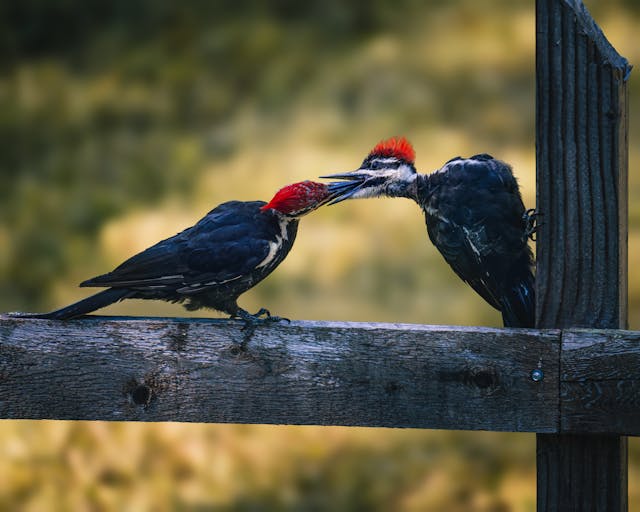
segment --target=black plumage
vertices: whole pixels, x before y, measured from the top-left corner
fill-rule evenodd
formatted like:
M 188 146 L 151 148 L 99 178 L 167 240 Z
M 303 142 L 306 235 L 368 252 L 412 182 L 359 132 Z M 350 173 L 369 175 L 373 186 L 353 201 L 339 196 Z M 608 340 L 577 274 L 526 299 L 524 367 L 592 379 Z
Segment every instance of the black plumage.
M 533 253 L 528 246 L 528 237 L 533 233 L 534 218 L 525 209 L 516 180 L 509 165 L 485 153 L 466 158 L 456 157 L 428 176 L 415 171 L 413 147 L 403 138 L 380 142 L 356 171 L 326 176 L 346 180 L 329 184 L 329 191 L 339 194 L 333 203 L 348 199 L 384 196 L 410 198 L 419 204 L 425 215 L 428 236 L 455 273 L 491 305 L 502 313 L 504 325 L 515 327 L 533 327 L 535 320 L 535 286 Z
M 533 272 L 533 255 L 527 243 L 528 233 L 528 218 L 515 177 L 508 165 L 485 154 L 473 156 L 469 159 L 457 158 L 450 161 L 441 169 L 427 176 L 418 175 L 416 200 L 424 212 L 429 238 L 458 276 L 467 283 L 490 304 L 501 312 L 505 326 L 533 327 L 535 320 L 535 282 Z
M 181 303 L 189 310 L 208 308 L 248 319 L 251 315 L 237 305 L 238 297 L 270 274 L 287 256 L 295 241 L 300 216 L 312 211 L 330 199 L 325 185 L 311 182 L 303 182 L 285 187 L 268 204 L 263 201 L 230 201 L 217 206 L 195 225 L 171 237 L 161 241 L 127 260 L 110 272 L 84 281 L 80 287 L 105 287 L 105 290 L 71 305 L 46 314 L 34 315 L 40 318 L 67 319 L 82 315 L 124 299 L 153 299 Z

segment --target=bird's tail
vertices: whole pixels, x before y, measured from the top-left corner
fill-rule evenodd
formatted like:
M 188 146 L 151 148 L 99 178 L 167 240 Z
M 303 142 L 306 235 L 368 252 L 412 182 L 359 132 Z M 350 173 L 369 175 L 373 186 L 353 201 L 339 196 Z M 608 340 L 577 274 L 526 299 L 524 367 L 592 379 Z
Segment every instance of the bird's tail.
M 64 320 L 71 319 L 86 314 L 126 298 L 131 294 L 131 290 L 120 288 L 108 288 L 82 300 L 57 310 L 48 313 L 23 315 L 32 318 Z
M 510 327 L 533 328 L 535 325 L 535 279 L 530 265 L 523 264 L 514 266 L 519 271 L 513 274 L 507 282 L 509 285 L 502 296 L 501 303 L 501 310 L 503 318 L 503 323 L 505 327 Z

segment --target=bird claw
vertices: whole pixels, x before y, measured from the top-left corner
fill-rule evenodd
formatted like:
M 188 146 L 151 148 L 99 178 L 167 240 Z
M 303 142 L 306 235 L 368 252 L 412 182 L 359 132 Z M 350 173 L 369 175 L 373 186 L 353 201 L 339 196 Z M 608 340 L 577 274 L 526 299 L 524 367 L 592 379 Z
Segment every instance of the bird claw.
M 255 319 L 260 319 L 262 322 L 267 323 L 285 321 L 290 324 L 290 319 L 283 317 L 272 315 L 269 310 L 265 308 L 262 308 L 255 313 L 256 314 L 250 315 Z M 263 317 L 265 318 L 260 318 Z
M 254 314 L 252 314 L 245 310 L 238 308 L 238 311 L 230 318 L 239 318 L 244 322 L 244 326 L 240 329 L 244 333 L 243 338 L 237 350 L 244 352 L 254 333 L 257 327 L 261 325 L 283 321 L 290 323 L 289 319 L 277 316 L 272 316 L 268 309 L 262 308 Z
M 235 315 L 246 323 L 242 330 L 255 329 L 256 326 L 283 321 L 290 323 L 290 319 L 273 315 L 266 308 L 262 308 L 254 314 L 252 314 L 242 309 Z
M 523 220 L 525 224 L 525 233 L 526 237 L 535 242 L 537 239 L 536 233 L 543 224 L 538 222 L 538 218 L 544 214 L 532 208 L 525 211 L 523 215 Z

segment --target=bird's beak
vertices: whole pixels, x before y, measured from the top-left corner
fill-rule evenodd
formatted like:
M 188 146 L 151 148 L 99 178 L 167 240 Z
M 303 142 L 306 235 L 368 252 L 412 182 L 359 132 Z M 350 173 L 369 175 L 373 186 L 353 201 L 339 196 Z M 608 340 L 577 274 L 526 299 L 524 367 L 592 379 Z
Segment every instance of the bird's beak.
M 332 187 L 332 185 L 342 185 L 342 182 L 334 182 L 336 183 L 331 183 L 327 185 L 328 193 L 325 197 L 318 201 L 318 202 L 313 208 L 314 210 L 324 205 L 328 204 L 332 204 L 342 193 L 340 189 L 336 187 Z
M 329 183 L 327 186 L 327 193 L 323 198 L 318 198 L 315 202 L 311 202 L 307 203 L 304 207 L 296 211 L 295 212 L 295 217 L 301 217 L 316 210 L 322 206 L 328 204 L 333 204 L 333 201 L 341 195 L 341 191 L 337 189 L 332 189 Z M 336 185 L 343 184 L 340 182 L 335 182 Z
M 382 185 L 387 181 L 387 176 L 382 176 L 373 173 L 367 169 L 358 169 L 350 172 L 321 176 L 321 178 L 328 179 L 339 179 L 345 181 L 332 182 L 328 184 L 328 189 L 332 198 L 328 204 L 336 204 L 348 199 L 369 197 L 375 195 L 374 191 L 379 190 Z

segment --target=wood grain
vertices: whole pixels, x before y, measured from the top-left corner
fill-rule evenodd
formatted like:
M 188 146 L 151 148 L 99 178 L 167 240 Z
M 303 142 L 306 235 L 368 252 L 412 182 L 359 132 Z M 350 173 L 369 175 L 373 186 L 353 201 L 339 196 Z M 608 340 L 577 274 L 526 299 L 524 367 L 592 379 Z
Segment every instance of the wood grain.
M 410 325 L 321 322 L 299 322 L 264 325 L 248 333 L 240 322 L 223 320 L 149 319 L 91 317 L 69 322 L 0 317 L 0 418 L 77 419 L 345 425 L 483 430 L 549 433 L 625 433 L 640 436 L 640 342 L 640 332 L 604 330 L 519 330 Z M 535 383 L 531 371 L 542 370 L 544 379 Z
M 594 327 L 599 328 L 625 328 L 627 315 L 627 124 L 626 81 L 631 68 L 609 43 L 580 0 L 536 0 L 536 72 L 537 94 L 536 122 L 537 207 L 543 218 L 537 237 L 537 285 L 536 326 L 542 328 Z M 627 510 L 626 482 L 627 476 L 626 438 L 618 436 L 573 436 L 539 435 L 537 439 L 538 481 L 538 511 L 597 510 Z M 605 428 L 602 415 L 621 404 L 611 404 L 612 394 L 619 399 L 627 397 L 601 381 L 579 379 L 561 383 L 562 430 Z M 635 421 L 626 413 L 619 423 L 612 419 L 610 429 L 633 427 Z M 635 394 L 634 384 L 626 380 L 627 393 Z
M 410 325 L 315 322 L 280 323 L 257 327 L 253 333 L 242 330 L 243 323 L 228 320 L 120 319 L 89 317 L 68 322 L 6 318 L 0 319 L 0 418 L 76 419 L 340 425 L 544 432 L 557 432 L 559 425 L 557 396 L 559 332 Z M 536 383 L 530 376 L 533 369 L 542 369 L 545 379 Z
M 561 372 L 561 430 L 572 431 L 611 433 L 638 435 L 640 429 L 640 333 L 636 332 L 615 330 L 607 331 L 578 330 L 564 332 L 562 337 Z
M 626 60 L 615 52 L 582 4 L 576 0 L 537 0 L 537 208 L 542 215 L 537 244 L 537 325 L 541 328 L 589 327 L 604 328 L 626 328 L 626 274 L 627 154 L 626 81 L 630 68 Z

